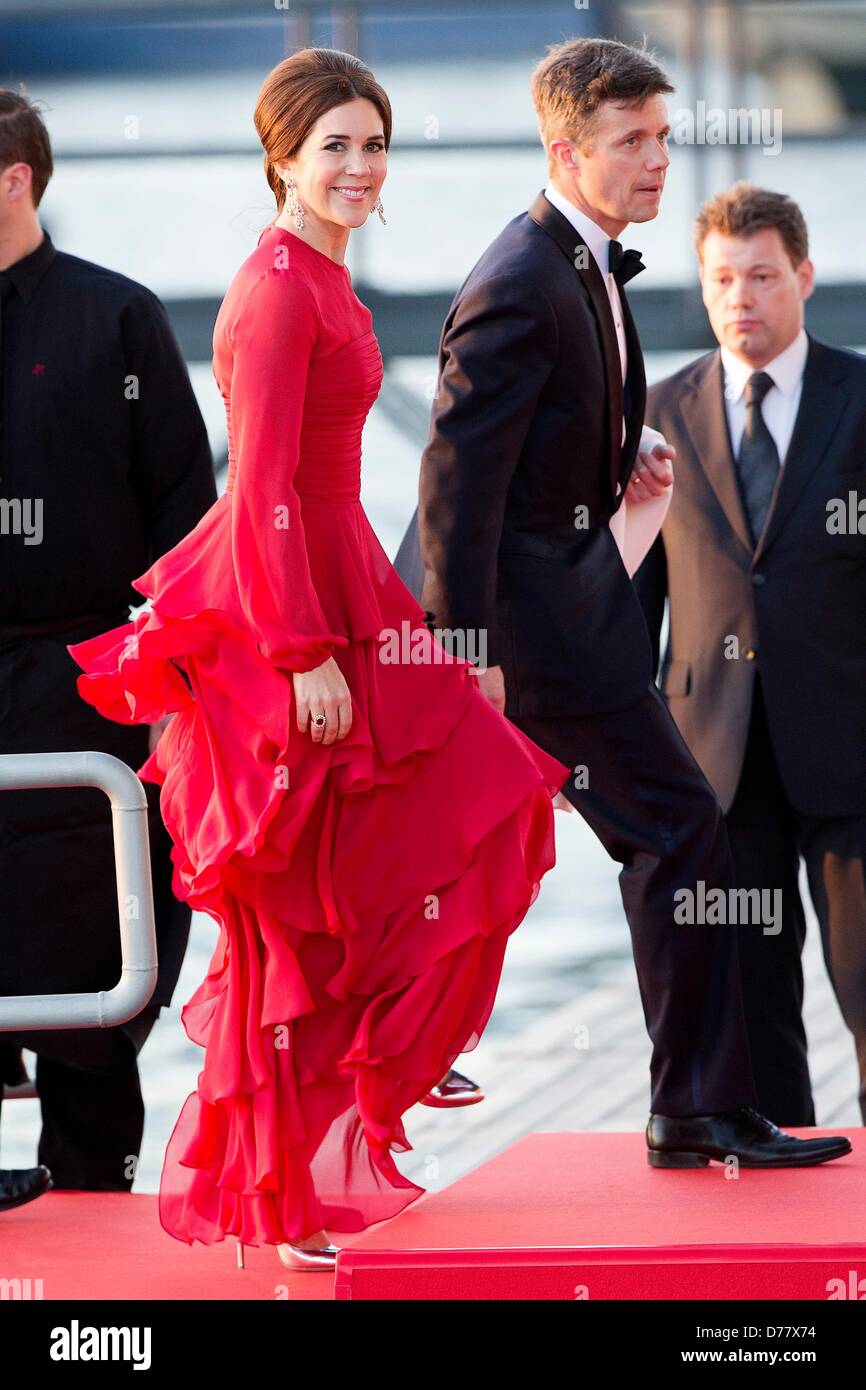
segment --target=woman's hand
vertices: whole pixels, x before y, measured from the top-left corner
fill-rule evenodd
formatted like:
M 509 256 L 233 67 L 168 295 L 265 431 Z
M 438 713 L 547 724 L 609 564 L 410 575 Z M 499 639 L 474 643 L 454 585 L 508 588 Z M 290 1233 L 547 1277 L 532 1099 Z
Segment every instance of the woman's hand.
M 336 740 L 345 738 L 352 726 L 352 709 L 350 693 L 342 673 L 334 658 L 330 657 L 318 667 L 310 671 L 293 673 L 297 726 L 301 733 L 309 731 L 314 742 L 330 745 Z M 319 713 L 324 714 L 326 719 L 324 726 L 316 726 L 312 721 L 312 717 Z
M 676 457 L 676 449 L 663 441 L 656 444 L 649 450 L 643 450 L 639 452 L 637 464 L 629 480 L 626 490 L 626 498 L 633 502 L 643 502 L 661 495 L 673 485 L 674 477 L 672 464 Z

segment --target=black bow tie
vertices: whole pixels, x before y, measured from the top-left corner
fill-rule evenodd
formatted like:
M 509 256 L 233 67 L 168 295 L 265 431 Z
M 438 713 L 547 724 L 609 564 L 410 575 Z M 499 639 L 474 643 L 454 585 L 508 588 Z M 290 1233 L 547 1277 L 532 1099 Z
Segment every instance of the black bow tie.
M 621 244 L 616 240 L 611 240 L 608 247 L 609 255 L 609 271 L 613 274 L 617 284 L 621 286 L 646 268 L 641 258 L 641 253 L 634 249 L 624 250 Z

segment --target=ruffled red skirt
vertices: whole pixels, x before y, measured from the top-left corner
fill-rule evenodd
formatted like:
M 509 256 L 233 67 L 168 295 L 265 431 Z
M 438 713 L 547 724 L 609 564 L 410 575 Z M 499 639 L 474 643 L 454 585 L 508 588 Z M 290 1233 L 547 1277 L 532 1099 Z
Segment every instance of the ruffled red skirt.
M 173 887 L 176 895 L 218 922 L 219 936 L 206 978 L 181 1010 L 185 1031 L 206 1052 L 196 1091 L 187 1098 L 166 1148 L 158 1210 L 164 1230 L 180 1240 L 213 1243 L 231 1234 L 252 1245 L 292 1240 L 319 1230 L 356 1231 L 396 1214 L 425 1190 L 401 1174 L 391 1154 L 411 1149 L 401 1118 L 480 1037 L 493 1007 L 507 942 L 537 895 L 541 878 L 555 862 L 552 797 L 570 772 L 495 711 L 479 692 L 467 662 L 449 659 L 424 625 L 423 612 L 393 570 L 359 504 L 306 506 L 303 525 L 319 600 L 332 631 L 347 636 L 335 654 L 353 698 L 353 725 L 348 737 L 325 748 L 295 729 L 292 675 L 265 661 L 237 601 L 228 533 L 228 497 L 224 494 L 189 535 L 134 584 L 153 604 L 129 623 L 68 648 L 86 674 L 78 677 L 79 693 L 111 720 L 151 723 L 176 712 L 138 775 L 161 785 L 161 811 L 173 841 Z M 381 632 L 409 629 L 414 660 L 382 661 Z

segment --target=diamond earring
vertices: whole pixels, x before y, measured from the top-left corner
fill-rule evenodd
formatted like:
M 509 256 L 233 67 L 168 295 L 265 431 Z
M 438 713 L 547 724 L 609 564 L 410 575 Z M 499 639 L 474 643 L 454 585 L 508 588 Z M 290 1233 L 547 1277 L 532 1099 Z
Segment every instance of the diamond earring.
M 298 200 L 295 191 L 295 184 L 291 176 L 286 176 L 285 181 L 287 190 L 289 211 L 294 219 L 294 225 L 298 230 L 302 230 L 304 226 L 304 222 L 302 214 L 304 210 Z
M 386 224 L 381 198 L 378 198 L 374 205 L 375 209 L 378 214 L 380 221 L 383 225 Z

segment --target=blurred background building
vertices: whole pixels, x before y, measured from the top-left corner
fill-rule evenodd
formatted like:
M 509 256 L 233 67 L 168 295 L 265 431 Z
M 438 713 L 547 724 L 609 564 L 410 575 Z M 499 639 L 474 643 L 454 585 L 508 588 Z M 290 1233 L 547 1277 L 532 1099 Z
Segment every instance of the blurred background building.
M 58 248 L 110 267 L 148 285 L 165 300 L 185 353 L 224 482 L 224 410 L 211 373 L 211 336 L 216 312 L 230 280 L 275 214 L 251 117 L 266 71 L 296 48 L 315 44 L 353 51 L 370 63 L 393 101 L 394 135 L 383 198 L 388 226 L 375 219 L 352 236 L 347 258 L 359 296 L 370 306 L 386 364 L 385 384 L 366 428 L 363 501 L 382 542 L 393 557 L 413 508 L 435 380 L 438 334 L 453 293 L 488 242 L 545 186 L 546 169 L 529 92 L 529 72 L 548 45 L 579 34 L 647 41 L 674 78 L 672 164 L 658 220 L 626 231 L 622 240 L 641 249 L 649 270 L 630 288 L 652 382 L 714 344 L 699 297 L 690 226 L 700 199 L 741 176 L 790 194 L 800 202 L 809 225 L 819 287 L 807 310 L 807 327 L 835 345 L 863 347 L 866 333 L 866 0 L 449 0 L 379 0 L 335 5 L 314 0 L 49 0 L 0 0 L 0 84 L 22 89 L 42 106 L 57 165 L 39 212 Z M 512 944 L 497 1008 L 483 1047 L 512 1041 L 517 1064 L 525 1031 L 629 962 L 630 948 L 612 865 L 576 815 L 558 817 L 559 865 Z M 137 1188 L 154 1189 L 167 1132 L 200 1067 L 201 1053 L 183 1035 L 178 1010 L 203 976 L 217 933 L 211 920 L 197 917 L 174 1008 L 163 1016 L 141 1058 L 149 1125 Z M 31 1164 L 37 1120 L 30 1105 L 4 1110 L 3 1165 Z M 764 114 L 764 138 L 717 144 L 705 137 L 714 111 Z M 856 1122 L 853 1054 L 835 1107 L 826 1103 L 818 1122 Z M 622 1127 L 623 1097 L 613 1093 L 597 1121 Z M 844 1034 L 834 1002 L 818 972 L 822 1012 Z M 457 1117 L 467 1134 L 484 1129 L 486 1106 Z M 637 1116 L 645 1109 L 646 1073 L 632 1077 Z M 550 1115 L 554 1128 L 562 1097 L 551 1094 Z

